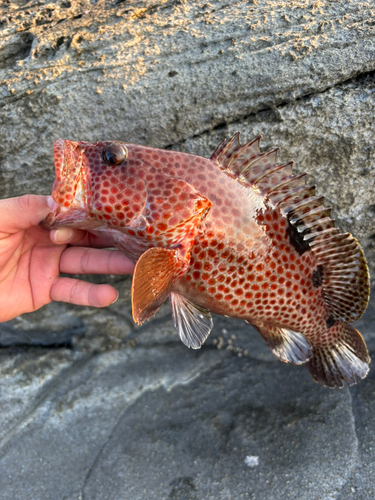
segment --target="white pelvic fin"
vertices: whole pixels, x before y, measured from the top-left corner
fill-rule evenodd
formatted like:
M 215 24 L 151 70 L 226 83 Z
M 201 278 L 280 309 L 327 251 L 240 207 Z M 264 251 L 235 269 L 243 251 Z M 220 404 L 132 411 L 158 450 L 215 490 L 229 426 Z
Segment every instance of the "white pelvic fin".
M 213 326 L 213 322 L 210 312 L 206 309 L 191 302 L 190 300 L 175 292 L 172 292 L 169 297 L 174 325 L 178 331 L 182 342 L 189 348 L 198 349 L 200 348 L 207 338 Z

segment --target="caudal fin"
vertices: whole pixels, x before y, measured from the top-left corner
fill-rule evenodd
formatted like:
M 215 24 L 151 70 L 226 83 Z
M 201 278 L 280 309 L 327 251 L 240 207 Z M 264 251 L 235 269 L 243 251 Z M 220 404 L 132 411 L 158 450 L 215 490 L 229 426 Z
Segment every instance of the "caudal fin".
M 369 369 L 370 358 L 364 341 L 360 333 L 350 325 L 342 322 L 337 321 L 335 325 L 331 327 L 327 333 L 323 333 L 319 346 L 312 346 L 312 357 L 305 365 L 315 381 L 330 387 L 342 387 L 344 381 L 349 385 L 355 384 L 357 380 L 366 377 Z

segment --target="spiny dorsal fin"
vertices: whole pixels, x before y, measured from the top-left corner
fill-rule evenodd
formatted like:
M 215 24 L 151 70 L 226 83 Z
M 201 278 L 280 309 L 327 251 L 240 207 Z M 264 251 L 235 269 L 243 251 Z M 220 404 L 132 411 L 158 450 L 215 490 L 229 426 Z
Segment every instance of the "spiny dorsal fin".
M 259 146 L 260 136 L 243 146 L 240 143 L 239 138 L 240 134 L 238 131 L 231 139 L 222 141 L 222 142 L 215 150 L 211 157 L 211 161 L 216 161 L 221 168 L 225 170 L 230 171 L 234 174 L 240 174 L 245 167 L 250 163 L 251 159 L 260 153 Z
M 324 206 L 324 197 L 315 197 L 315 186 L 306 186 L 305 180 L 306 174 L 292 175 L 292 162 L 282 165 L 277 165 L 277 149 L 264 153 L 260 153 L 259 146 L 260 136 L 243 146 L 240 144 L 239 132 L 230 139 L 222 141 L 210 159 L 216 161 L 221 169 L 239 182 L 259 192 L 273 208 L 278 208 L 288 221 L 287 233 L 293 245 L 300 254 L 310 249 L 316 257 L 317 267 L 322 266 L 322 279 L 323 293 L 327 307 L 333 319 L 348 322 L 356 321 L 366 309 L 369 297 L 369 276 L 366 261 L 361 247 L 355 238 L 349 234 L 341 234 L 334 226 L 334 221 L 330 216 L 330 209 Z

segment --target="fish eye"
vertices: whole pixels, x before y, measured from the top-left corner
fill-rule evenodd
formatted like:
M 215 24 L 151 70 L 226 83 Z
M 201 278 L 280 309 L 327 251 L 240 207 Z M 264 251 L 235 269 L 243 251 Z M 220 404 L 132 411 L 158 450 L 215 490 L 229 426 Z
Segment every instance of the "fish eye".
M 127 152 L 125 148 L 119 144 L 115 143 L 110 143 L 103 151 L 103 159 L 105 163 L 111 166 L 116 166 L 120 164 L 125 160 L 127 156 Z

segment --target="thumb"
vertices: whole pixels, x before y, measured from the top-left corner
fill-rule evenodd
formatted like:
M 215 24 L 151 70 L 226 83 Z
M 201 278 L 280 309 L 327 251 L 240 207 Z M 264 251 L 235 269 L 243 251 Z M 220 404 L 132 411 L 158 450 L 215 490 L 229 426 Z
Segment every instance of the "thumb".
M 48 198 L 49 197 L 29 194 L 24 196 L 0 200 L 0 231 L 7 231 L 11 233 L 33 226 L 38 225 L 41 220 L 46 217 L 51 210 L 47 202 Z

